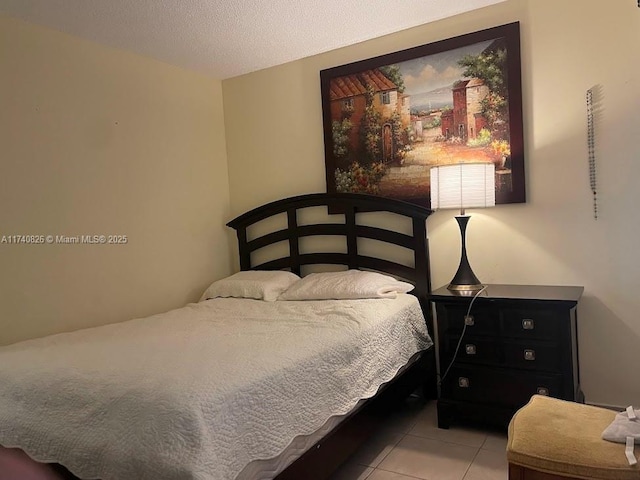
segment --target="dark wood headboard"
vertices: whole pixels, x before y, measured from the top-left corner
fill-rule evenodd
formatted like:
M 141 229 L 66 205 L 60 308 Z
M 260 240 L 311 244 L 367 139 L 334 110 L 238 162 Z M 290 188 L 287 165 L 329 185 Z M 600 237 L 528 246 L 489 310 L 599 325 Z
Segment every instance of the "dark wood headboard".
M 302 266 L 316 264 L 343 265 L 351 269 L 375 270 L 405 279 L 415 285 L 414 294 L 423 300 L 430 291 L 430 272 L 426 220 L 432 211 L 423 207 L 405 202 L 371 195 L 344 193 L 318 193 L 287 198 L 263 205 L 241 215 L 226 224 L 237 231 L 241 270 L 258 269 L 268 270 L 285 269 L 300 275 Z M 358 241 L 361 237 L 406 248 L 413 252 L 414 263 L 412 267 L 384 259 L 361 255 L 358 251 Z M 358 213 L 375 211 L 389 212 L 411 219 L 413 234 L 409 235 L 379 227 L 358 224 Z M 345 236 L 347 249 L 346 253 L 300 253 L 301 238 L 313 236 Z M 283 213 L 287 214 L 287 227 L 252 239 L 248 239 L 247 229 L 258 222 Z M 339 211 L 343 219 L 342 223 L 335 223 L 340 215 L 330 215 L 331 223 L 318 223 L 310 225 L 299 225 L 298 212 L 304 208 L 326 206 L 327 214 Z M 252 263 L 252 252 L 267 246 L 284 241 L 288 242 L 289 255 L 259 264 Z

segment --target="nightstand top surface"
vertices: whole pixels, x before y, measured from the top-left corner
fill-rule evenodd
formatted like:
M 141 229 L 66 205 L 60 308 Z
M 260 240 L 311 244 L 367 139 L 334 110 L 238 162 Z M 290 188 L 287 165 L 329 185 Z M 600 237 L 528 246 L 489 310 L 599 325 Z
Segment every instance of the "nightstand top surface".
M 583 293 L 584 287 L 580 286 L 558 286 L 536 285 L 517 285 L 489 284 L 485 290 L 478 296 L 478 300 L 483 298 L 492 299 L 519 300 L 531 300 L 544 301 L 567 302 L 577 303 Z M 458 292 L 449 291 L 445 285 L 433 291 L 429 295 L 429 300 L 436 300 L 471 299 L 475 293 L 468 295 L 462 295 Z

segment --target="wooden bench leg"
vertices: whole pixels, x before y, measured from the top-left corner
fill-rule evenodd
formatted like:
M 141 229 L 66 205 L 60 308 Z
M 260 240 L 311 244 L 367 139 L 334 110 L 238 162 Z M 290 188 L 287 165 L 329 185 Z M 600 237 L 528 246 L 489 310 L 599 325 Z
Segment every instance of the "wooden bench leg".
M 508 479 L 511 480 L 524 480 L 524 468 L 518 465 L 513 464 L 509 462 Z

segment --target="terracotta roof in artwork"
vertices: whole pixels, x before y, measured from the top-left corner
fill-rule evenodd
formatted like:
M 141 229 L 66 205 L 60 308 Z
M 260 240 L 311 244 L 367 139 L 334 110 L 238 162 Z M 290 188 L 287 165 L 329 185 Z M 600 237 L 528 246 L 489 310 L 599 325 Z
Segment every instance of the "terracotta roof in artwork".
M 350 75 L 335 78 L 330 81 L 330 100 L 338 100 L 359 95 L 363 95 L 366 91 L 367 84 L 371 85 L 375 92 L 397 89 L 398 87 L 390 80 L 378 69 L 373 69 Z
M 476 78 L 472 78 L 468 83 L 466 86 L 467 88 L 484 85 L 484 81 L 482 79 Z
M 454 90 L 458 89 L 465 88 L 469 82 L 469 80 L 459 80 L 455 82 L 454 83 L 452 89 Z

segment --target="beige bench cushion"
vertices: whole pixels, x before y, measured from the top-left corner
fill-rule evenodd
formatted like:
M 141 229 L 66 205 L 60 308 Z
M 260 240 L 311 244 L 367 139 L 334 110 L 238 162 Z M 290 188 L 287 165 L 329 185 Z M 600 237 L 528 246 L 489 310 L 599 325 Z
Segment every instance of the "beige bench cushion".
M 616 412 L 602 408 L 595 407 L 538 395 L 534 395 L 528 404 L 521 408 L 514 416 L 509 424 L 507 455 L 509 462 L 543 472 L 585 479 L 640 480 L 640 469 L 637 465 L 630 467 L 624 453 L 625 445 L 602 440 L 601 436 L 604 429 L 613 421 Z

